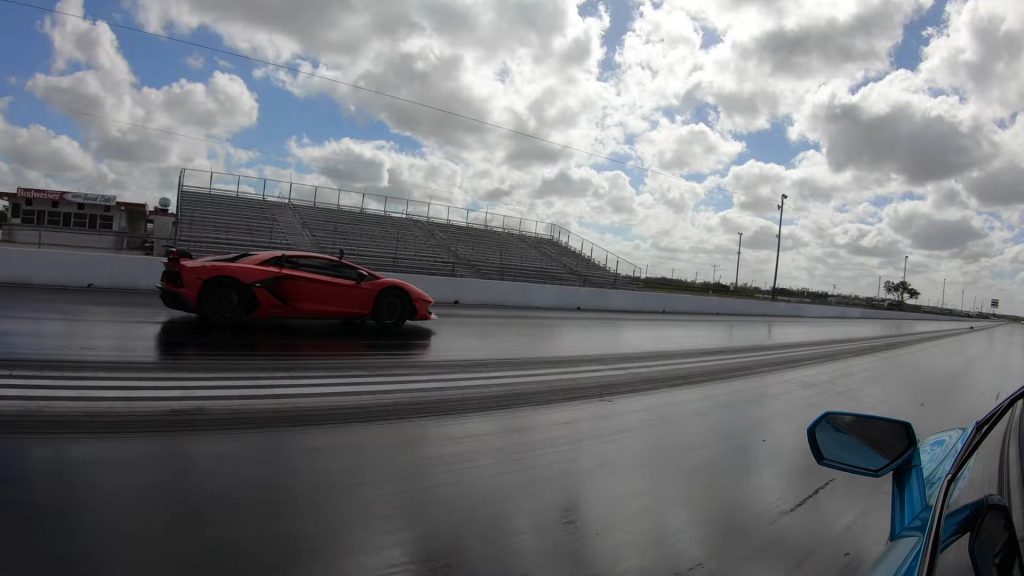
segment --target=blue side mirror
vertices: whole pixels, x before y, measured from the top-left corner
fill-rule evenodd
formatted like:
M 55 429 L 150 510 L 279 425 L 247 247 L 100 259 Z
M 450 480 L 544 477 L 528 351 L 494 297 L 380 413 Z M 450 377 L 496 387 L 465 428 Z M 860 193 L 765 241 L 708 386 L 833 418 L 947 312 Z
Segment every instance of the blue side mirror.
M 842 412 L 825 412 L 811 423 L 807 431 L 811 451 L 818 464 L 825 467 L 860 475 L 878 478 L 887 474 L 912 457 L 917 447 L 917 438 L 911 424 L 904 421 L 877 416 Z

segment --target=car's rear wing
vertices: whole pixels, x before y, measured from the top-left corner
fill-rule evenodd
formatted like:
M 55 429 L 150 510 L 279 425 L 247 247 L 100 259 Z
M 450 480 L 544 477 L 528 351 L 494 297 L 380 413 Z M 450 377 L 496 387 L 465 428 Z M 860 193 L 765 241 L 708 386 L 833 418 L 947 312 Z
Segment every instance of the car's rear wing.
M 177 263 L 183 260 L 191 260 L 195 257 L 187 250 L 174 247 L 169 247 L 165 253 L 166 261 L 169 263 Z

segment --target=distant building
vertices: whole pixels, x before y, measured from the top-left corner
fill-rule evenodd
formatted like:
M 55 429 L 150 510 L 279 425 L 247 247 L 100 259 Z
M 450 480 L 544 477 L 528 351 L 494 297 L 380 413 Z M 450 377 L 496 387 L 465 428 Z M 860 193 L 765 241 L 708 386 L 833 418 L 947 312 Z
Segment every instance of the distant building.
M 151 212 L 145 203 L 118 201 L 115 195 L 28 188 L 18 188 L 16 192 L 0 192 L 0 199 L 9 205 L 6 221 L 0 217 L 0 239 L 6 242 L 124 252 L 151 253 L 154 245 L 157 231 L 167 234 L 166 238 L 173 237 L 174 215 L 167 210 L 169 204 Z M 160 219 L 159 227 L 155 220 Z

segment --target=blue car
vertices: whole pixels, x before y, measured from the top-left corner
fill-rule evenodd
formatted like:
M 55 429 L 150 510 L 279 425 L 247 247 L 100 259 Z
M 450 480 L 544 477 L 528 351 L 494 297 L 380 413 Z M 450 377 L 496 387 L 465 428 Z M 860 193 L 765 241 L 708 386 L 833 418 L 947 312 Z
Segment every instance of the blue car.
M 972 425 L 935 434 L 920 442 L 909 422 L 877 416 L 844 412 L 825 412 L 811 423 L 807 431 L 811 452 L 819 465 L 854 474 L 877 478 L 892 474 L 891 521 L 887 546 L 869 573 L 880 575 L 1024 575 L 1019 525 L 1024 529 L 1024 456 L 1023 452 L 1024 387 L 1020 389 Z

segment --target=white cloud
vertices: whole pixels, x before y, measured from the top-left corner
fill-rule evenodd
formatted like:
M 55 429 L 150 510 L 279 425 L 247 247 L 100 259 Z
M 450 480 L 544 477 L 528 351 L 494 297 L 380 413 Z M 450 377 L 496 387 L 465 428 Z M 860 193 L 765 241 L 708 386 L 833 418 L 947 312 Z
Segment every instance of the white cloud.
M 806 93 L 825 83 L 850 84 L 890 70 L 890 49 L 900 40 L 905 23 L 929 4 L 929 0 L 873 0 L 854 2 L 843 0 L 783 0 L 769 3 L 740 0 L 708 2 L 694 0 L 677 3 L 696 21 L 722 38 L 721 42 L 708 48 L 695 75 L 694 92 L 721 108 L 723 125 L 730 129 L 747 131 L 765 128 L 770 120 L 795 112 Z M 648 17 L 661 18 L 662 14 L 652 11 Z
M 1006 116 L 1024 108 L 1024 11 L 1018 2 L 998 0 L 950 0 L 945 7 L 946 26 L 925 49 L 920 67 L 922 76 L 930 84 L 963 94 L 981 115 L 996 118 Z
M 186 57 L 184 60 L 184 64 L 189 68 L 194 70 L 198 70 L 204 68 L 206 64 L 206 60 L 204 56 L 198 52 L 194 52 Z
M 604 149 L 616 144 L 604 131 L 596 129 L 612 89 L 598 80 L 598 66 L 603 54 L 600 37 L 608 22 L 607 16 L 581 17 L 574 2 L 484 3 L 432 1 L 396 8 L 385 3 L 352 5 L 326 2 L 282 15 L 282 6 L 253 5 L 240 13 L 232 1 L 168 3 L 139 0 L 139 21 L 153 29 L 175 28 L 189 31 L 203 23 L 220 34 L 228 45 L 262 57 L 288 62 L 318 75 L 354 83 L 581 147 Z M 500 132 L 472 122 L 356 90 L 324 80 L 273 69 L 260 71 L 297 95 L 304 97 L 324 93 L 336 99 L 346 112 L 374 115 L 395 130 L 460 158 L 474 158 L 526 167 L 564 163 L 574 155 L 549 145 Z
M 911 201 L 891 204 L 885 211 L 886 224 L 894 233 L 909 240 L 911 248 L 929 251 L 945 251 L 957 249 L 965 249 L 971 242 L 987 237 L 982 218 L 967 210 L 959 210 L 937 205 L 928 201 Z
M 96 162 L 75 140 L 38 125 L 26 127 L 12 126 L 0 113 L 0 156 L 5 157 L 14 167 L 28 168 L 35 173 L 33 178 L 46 173 L 57 175 L 64 181 L 83 183 L 103 182 L 112 179 L 112 175 Z M 19 185 L 31 185 L 32 183 L 9 182 L 6 187 L 13 188 Z
M 985 206 L 1003 206 L 1024 204 L 1024 166 L 1019 161 L 1007 160 L 997 164 L 989 169 L 968 175 L 965 179 L 965 187 L 972 194 Z
M 636 150 L 647 166 L 669 172 L 685 174 L 714 172 L 730 163 L 744 148 L 744 144 L 715 132 L 703 124 L 693 124 L 685 125 L 664 121 L 655 129 L 640 136 L 636 143 Z
M 852 95 L 833 86 L 823 87 L 808 103 L 798 116 L 793 131 L 795 135 L 822 142 L 830 166 L 837 171 L 852 169 L 900 176 L 915 184 L 953 178 L 987 163 L 996 149 L 995 128 L 972 115 L 970 109 L 953 96 L 930 96 L 920 85 L 915 77 L 907 71 L 897 71 L 877 82 L 869 84 Z
M 392 196 L 407 197 L 418 196 L 429 197 L 438 201 L 464 204 L 468 199 L 457 191 L 460 185 L 461 169 L 455 164 L 429 153 L 419 155 L 402 153 L 394 144 L 384 141 L 361 141 L 347 138 L 316 143 L 305 139 L 292 139 L 288 145 L 291 155 L 298 161 L 314 170 L 316 174 L 326 177 L 333 186 L 388 194 Z
M 1024 124 L 1017 117 L 1012 125 L 998 133 L 998 150 L 992 160 L 991 165 L 975 171 L 965 176 L 962 180 L 967 191 L 984 207 L 1003 207 L 1024 204 Z

